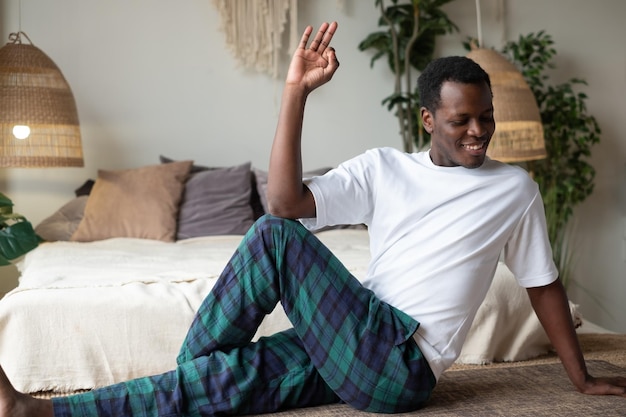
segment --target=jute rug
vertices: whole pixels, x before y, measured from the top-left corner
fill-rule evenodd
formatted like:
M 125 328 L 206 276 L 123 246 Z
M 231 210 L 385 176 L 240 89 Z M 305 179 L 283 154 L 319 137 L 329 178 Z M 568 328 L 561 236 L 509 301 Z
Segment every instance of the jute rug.
M 555 354 L 549 354 L 528 361 L 482 365 L 455 365 L 442 376 L 427 408 L 412 413 L 396 414 L 392 416 L 470 416 L 489 417 L 493 416 L 512 417 L 574 417 L 579 416 L 626 417 L 626 398 L 614 397 L 587 396 L 577 393 L 567 377 L 561 364 Z M 578 337 L 590 371 L 593 375 L 626 376 L 626 334 L 582 334 Z M 318 407 L 266 414 L 262 417 L 380 417 L 384 415 L 356 411 L 346 405 L 336 404 Z M 34 394 L 41 399 L 72 394 L 47 392 Z
M 557 417 L 566 416 L 603 417 L 626 416 L 626 398 L 611 396 L 588 396 L 576 392 L 560 363 L 548 363 L 523 366 L 505 367 L 489 367 L 455 370 L 444 373 L 428 406 L 421 410 L 411 413 L 395 414 L 399 416 L 521 416 L 535 417 L 542 416 Z M 345 417 L 372 416 L 377 414 L 356 411 L 343 404 L 331 405 L 262 415 L 266 417 Z M 626 369 L 616 366 L 604 361 L 592 360 L 587 362 L 589 370 L 593 375 L 616 376 L 626 376 Z

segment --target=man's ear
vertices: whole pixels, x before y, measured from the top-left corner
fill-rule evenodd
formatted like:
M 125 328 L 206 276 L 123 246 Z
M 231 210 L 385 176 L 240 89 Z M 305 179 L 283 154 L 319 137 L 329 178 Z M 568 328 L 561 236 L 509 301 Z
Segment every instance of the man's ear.
M 425 130 L 430 134 L 433 132 L 433 124 L 434 122 L 432 113 L 427 109 L 425 107 L 421 107 L 420 109 L 420 113 L 422 120 L 423 125 Z

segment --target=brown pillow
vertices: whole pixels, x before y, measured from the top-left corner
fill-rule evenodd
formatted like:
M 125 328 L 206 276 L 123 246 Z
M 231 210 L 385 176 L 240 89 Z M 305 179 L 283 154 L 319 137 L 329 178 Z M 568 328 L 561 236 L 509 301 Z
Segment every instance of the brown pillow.
M 101 169 L 87 201 L 83 218 L 70 239 L 74 241 L 91 241 L 119 237 L 130 237 L 170 241 L 174 241 L 176 236 L 176 223 L 184 186 L 192 165 L 192 161 L 183 161 L 167 164 L 160 164 L 134 169 L 111 171 Z

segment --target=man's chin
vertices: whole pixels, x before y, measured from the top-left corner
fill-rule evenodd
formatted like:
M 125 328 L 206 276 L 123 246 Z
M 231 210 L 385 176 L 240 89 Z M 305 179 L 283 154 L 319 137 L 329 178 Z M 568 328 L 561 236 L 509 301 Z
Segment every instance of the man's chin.
M 462 163 L 461 165 L 466 168 L 469 169 L 475 169 L 480 167 L 484 164 L 485 158 L 484 156 L 479 158 L 474 158 L 468 161 L 464 161 L 463 165 Z

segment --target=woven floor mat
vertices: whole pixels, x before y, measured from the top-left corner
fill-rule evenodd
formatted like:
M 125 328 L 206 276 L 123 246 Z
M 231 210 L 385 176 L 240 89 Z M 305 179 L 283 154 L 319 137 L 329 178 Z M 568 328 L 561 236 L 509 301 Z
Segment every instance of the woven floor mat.
M 444 373 L 427 408 L 411 413 L 396 414 L 393 416 L 520 416 L 537 417 L 541 416 L 558 417 L 562 416 L 609 417 L 626 416 L 626 398 L 611 396 L 590 396 L 577 393 L 560 363 L 504 368 L 493 368 L 461 370 Z M 263 417 L 345 417 L 382 415 L 356 411 L 343 404 L 335 404 L 326 406 L 287 411 L 279 413 L 264 414 Z M 626 376 L 626 369 L 605 362 L 592 360 L 587 363 L 590 374 L 601 376 Z

